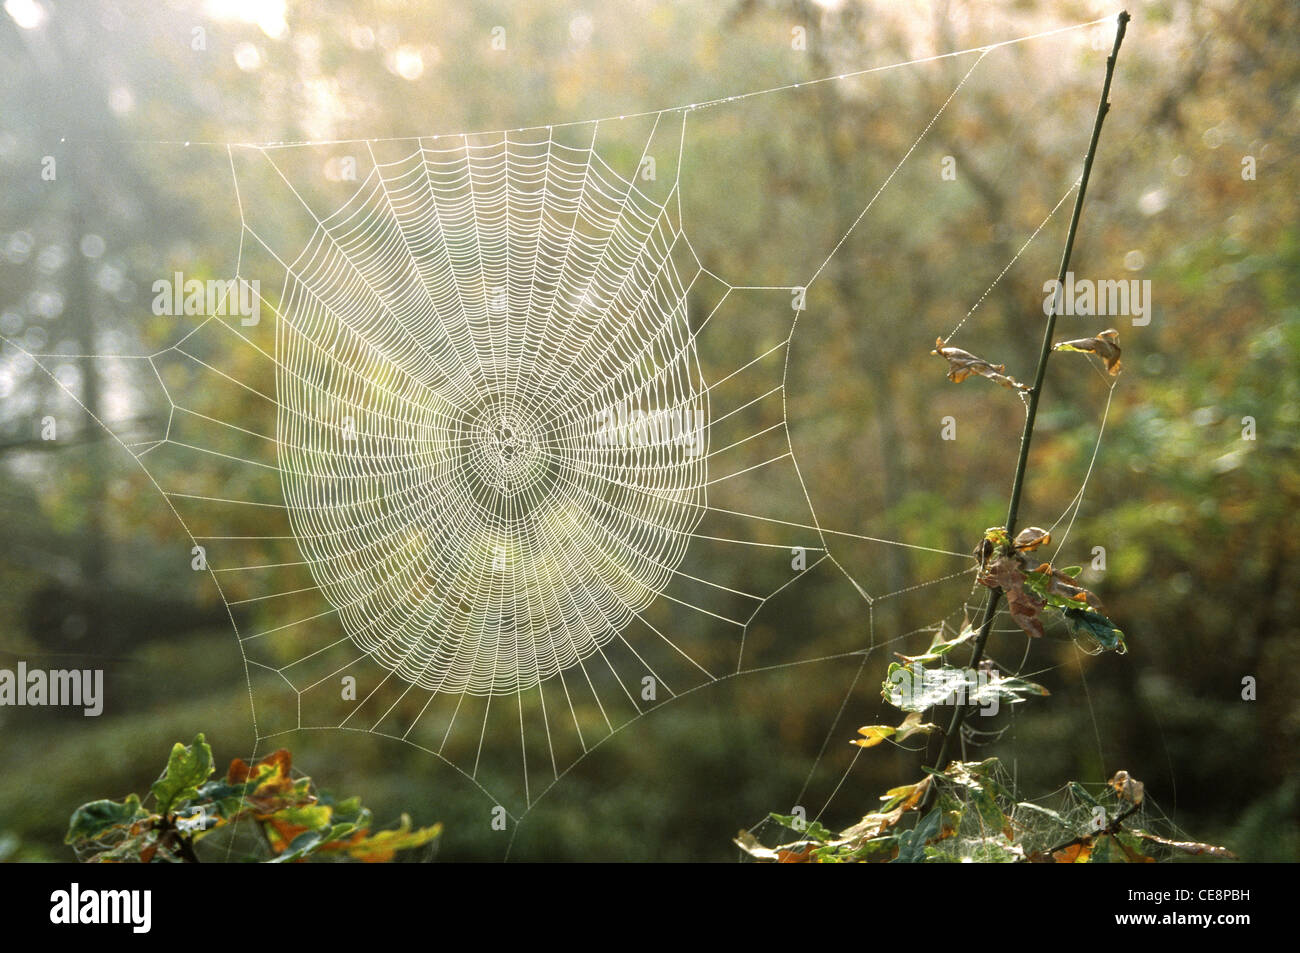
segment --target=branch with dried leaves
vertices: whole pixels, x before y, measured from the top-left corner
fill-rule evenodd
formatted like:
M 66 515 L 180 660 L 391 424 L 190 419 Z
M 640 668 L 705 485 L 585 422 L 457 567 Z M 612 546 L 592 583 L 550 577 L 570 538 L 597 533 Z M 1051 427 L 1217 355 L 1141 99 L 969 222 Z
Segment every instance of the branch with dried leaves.
M 1168 839 L 1123 825 L 1140 812 L 1144 786 L 1121 770 L 1109 784 L 1122 807 L 1112 812 L 1073 781 L 1068 787 L 1089 810 L 1086 823 L 1069 822 L 1059 813 L 1029 802 L 1017 803 L 997 776 L 997 759 L 980 762 L 949 761 L 950 750 L 972 708 L 995 703 L 1017 704 L 1030 695 L 1047 695 L 1047 689 L 1021 678 L 1001 676 L 985 657 L 985 647 L 1003 596 L 1013 619 L 1029 637 L 1043 637 L 1045 614 L 1059 615 L 1069 636 L 1087 652 L 1126 651 L 1125 635 L 1106 615 L 1099 597 L 1078 582 L 1081 567 L 1058 568 L 1043 560 L 1035 566 L 1029 555 L 1052 541 L 1050 532 L 1036 525 L 1016 530 L 1029 453 L 1048 360 L 1055 351 L 1081 353 L 1099 358 L 1112 378 L 1122 370 L 1118 331 L 1109 328 L 1093 336 L 1052 343 L 1057 315 L 1055 301 L 1047 318 L 1032 386 L 1007 375 L 1005 366 L 937 339 L 932 353 L 947 361 L 947 378 L 957 384 L 977 375 L 1018 393 L 1027 408 L 1005 525 L 987 529 L 975 551 L 979 582 L 990 590 L 980 625 L 975 629 L 966 621 L 955 638 L 945 639 L 942 627 L 925 653 L 891 662 L 881 693 L 887 702 L 907 713 L 900 725 L 864 725 L 851 743 L 864 749 L 941 731 L 924 713 L 943 704 L 955 706 L 935 765 L 921 781 L 887 791 L 881 808 L 838 834 L 801 816 L 772 814 L 770 818 L 801 836 L 777 847 L 764 847 L 751 832 L 741 831 L 734 842 L 753 859 L 776 862 L 925 862 L 935 860 L 1042 862 L 1150 862 L 1147 845 L 1190 854 L 1232 857 L 1223 847 Z M 1058 285 L 1064 282 L 1105 115 L 1114 68 L 1129 16 L 1121 13 L 1061 260 Z M 1054 847 L 1034 842 L 1024 818 L 1048 819 L 1053 841 L 1066 831 L 1072 836 Z M 972 645 L 970 664 L 964 669 L 948 664 L 947 655 L 964 645 Z
M 1026 415 L 1004 529 L 1008 538 L 1015 532 L 1036 417 L 1057 320 L 1057 310 L 1053 298 L 1053 306 L 1049 309 L 1033 383 L 1028 392 Z M 1086 155 L 1058 272 L 1058 286 L 1063 285 L 1067 274 L 1091 171 L 1096 154 L 1104 119 L 1110 107 L 1109 93 L 1119 52 L 1130 16 L 1126 11 L 1118 15 L 1114 45 L 1106 64 L 1106 72 L 1090 142 Z M 1004 590 L 994 587 L 987 602 L 972 655 L 970 668 L 977 668 L 984 656 L 984 650 Z M 958 706 L 944 735 L 936 765 L 941 770 L 947 763 L 955 737 L 959 737 L 969 707 Z M 1118 344 L 1116 339 L 1114 361 L 1117 369 L 1119 359 Z M 1091 624 L 1086 618 L 1082 624 Z
M 734 841 L 751 859 L 780 863 L 913 863 L 977 861 L 1023 863 L 1146 863 L 1178 854 L 1235 859 L 1231 852 L 1218 846 L 1161 837 L 1140 826 L 1126 827 L 1125 823 L 1135 818 L 1142 824 L 1143 784 L 1121 770 L 1112 777 L 1105 801 L 1074 782 L 1065 787 L 1063 797 L 1074 800 L 1073 810 L 1065 812 L 1032 802 L 1018 802 L 1006 784 L 997 758 L 977 762 L 954 762 L 942 772 L 931 771 L 920 781 L 892 789 L 881 796 L 882 806 L 838 833 L 798 816 L 771 814 L 769 820 L 797 834 L 796 839 L 765 848 L 750 831 L 740 831 Z

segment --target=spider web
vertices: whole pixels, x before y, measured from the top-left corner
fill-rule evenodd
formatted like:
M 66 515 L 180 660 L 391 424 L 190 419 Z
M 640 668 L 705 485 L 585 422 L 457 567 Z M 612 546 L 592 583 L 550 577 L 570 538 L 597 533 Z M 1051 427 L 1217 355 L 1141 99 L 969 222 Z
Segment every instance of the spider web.
M 1002 763 L 975 767 L 981 792 L 979 796 L 942 776 L 935 777 L 939 790 L 952 799 L 948 809 L 959 809 L 960 817 L 949 833 L 923 848 L 929 862 L 1043 862 L 1052 857 L 1062 863 L 1079 844 L 1097 842 L 1093 862 L 1104 860 L 1121 862 L 1172 861 L 1191 853 L 1224 856 L 1220 849 L 1193 842 L 1153 798 L 1140 794 L 1136 803 L 1122 796 L 1116 787 L 1107 783 L 1068 783 L 1044 795 L 1027 800 L 1017 800 L 1014 774 Z M 750 828 L 749 833 L 798 852 L 811 847 L 817 849 L 824 842 L 809 839 L 806 825 L 793 832 L 777 819 L 769 816 Z M 974 776 L 967 771 L 959 776 L 968 782 Z M 985 810 L 971 803 L 982 800 Z
M 165 429 L 146 441 L 115 434 L 166 498 L 225 602 L 246 665 L 258 747 L 297 730 L 343 728 L 402 740 L 444 760 L 517 822 L 587 754 L 650 711 L 723 680 L 770 667 L 816 663 L 795 639 L 746 651 L 752 622 L 772 599 L 824 564 L 854 588 L 867 612 L 866 639 L 837 657 L 861 659 L 810 780 L 875 650 L 914 633 L 876 643 L 872 612 L 885 600 L 974 572 L 969 555 L 822 525 L 800 468 L 787 411 L 790 348 L 808 292 L 983 62 L 1003 46 L 1064 32 L 1058 29 L 1004 43 L 642 114 L 498 132 L 322 143 L 225 144 L 240 224 L 236 278 L 257 282 L 258 321 L 220 307 L 168 348 L 132 359 L 136 379 L 153 379 L 168 408 Z M 692 114 L 746 99 L 952 57 L 970 57 L 972 64 L 819 266 L 798 285 L 731 284 L 703 264 L 682 222 L 681 173 Z M 836 556 L 838 546 L 857 541 L 921 550 L 951 561 L 951 571 L 893 592 L 871 591 Z M 956 334 L 1074 192 L 1073 182 L 945 340 Z M 1088 478 L 1057 521 L 1065 544 Z M 936 625 L 952 627 L 978 598 L 976 587 Z M 319 169 L 338 169 L 338 147 L 356 147 L 350 168 L 322 182 Z M 715 329 L 745 321 L 744 345 Z

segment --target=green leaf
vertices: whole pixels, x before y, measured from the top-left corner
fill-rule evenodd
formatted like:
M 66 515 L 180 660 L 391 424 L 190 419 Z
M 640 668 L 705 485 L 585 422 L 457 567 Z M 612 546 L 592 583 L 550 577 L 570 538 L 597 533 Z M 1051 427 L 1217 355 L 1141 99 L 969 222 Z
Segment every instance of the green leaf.
M 993 837 L 1004 833 L 1010 836 L 1011 825 L 998 803 L 998 798 L 1010 799 L 1010 795 L 993 774 L 999 763 L 995 757 L 978 763 L 956 762 L 949 766 L 943 776 L 945 780 L 953 783 L 966 790 L 968 805 L 974 808 L 983 837 Z
M 72 815 L 64 843 L 71 844 L 95 839 L 115 828 L 126 827 L 151 815 L 142 808 L 139 796 L 132 794 L 122 801 L 98 800 L 81 805 Z
M 258 782 L 254 780 L 232 783 L 223 779 L 208 782 L 199 786 L 196 795 L 190 798 L 192 808 L 204 808 L 209 815 L 225 821 L 233 820 L 248 807 L 246 799 L 256 788 Z
M 1119 852 L 1113 849 L 1113 843 L 1109 835 L 1104 834 L 1095 838 L 1088 862 L 1095 864 L 1118 862 L 1122 862 L 1127 859 Z
M 1003 813 L 989 788 L 982 787 L 972 793 L 971 801 L 976 811 L 980 824 L 982 836 L 986 838 L 994 838 L 1010 830 L 1010 823 Z
M 204 783 L 214 770 L 211 748 L 205 741 L 203 733 L 199 733 L 192 745 L 186 746 L 178 742 L 173 747 L 164 773 L 150 788 L 156 800 L 156 809 L 159 814 L 167 816 L 177 804 L 197 796 L 199 785 Z
M 872 838 L 864 841 L 849 854 L 847 858 L 863 862 L 876 862 L 888 860 L 898 846 L 899 838 L 897 834 L 891 833 L 876 838 Z
M 942 813 L 937 807 L 926 815 L 914 829 L 899 833 L 899 855 L 891 862 L 902 863 L 921 863 L 926 859 L 925 848 L 928 841 L 937 837 L 941 829 Z
M 1141 837 L 1125 831 L 1121 831 L 1112 836 L 1130 863 L 1152 863 L 1156 860 L 1143 852 L 1144 843 Z
M 1092 610 L 1071 608 L 1063 611 L 1065 622 L 1070 634 L 1088 654 L 1097 654 L 1103 651 L 1114 651 L 1118 654 L 1125 654 L 1127 650 L 1123 632 L 1115 626 L 1113 622 L 1105 616 Z
M 358 828 L 369 828 L 372 822 L 372 815 L 369 809 L 363 807 L 359 795 L 336 802 L 327 794 L 322 794 L 319 799 L 319 803 L 334 806 L 333 819 L 335 823 L 352 823 Z
M 835 833 L 825 827 L 819 822 L 814 820 L 809 823 L 807 829 L 804 833 L 811 839 L 816 840 L 823 843 L 828 842 L 835 838 Z
M 773 812 L 769 814 L 770 818 L 781 824 L 788 829 L 801 834 L 808 839 L 824 843 L 831 841 L 835 837 L 834 833 L 815 820 L 811 821 L 792 815 L 782 815 Z
M 950 835 L 956 833 L 960 826 L 965 806 L 962 801 L 946 790 L 939 796 L 938 807 L 942 815 L 941 833 Z
M 296 836 L 286 849 L 269 861 L 269 863 L 282 863 L 291 862 L 303 859 L 323 846 L 329 841 L 330 828 L 306 831 Z
M 812 852 L 813 861 L 817 863 L 846 863 L 851 855 L 842 844 L 841 846 L 829 846 L 816 848 Z

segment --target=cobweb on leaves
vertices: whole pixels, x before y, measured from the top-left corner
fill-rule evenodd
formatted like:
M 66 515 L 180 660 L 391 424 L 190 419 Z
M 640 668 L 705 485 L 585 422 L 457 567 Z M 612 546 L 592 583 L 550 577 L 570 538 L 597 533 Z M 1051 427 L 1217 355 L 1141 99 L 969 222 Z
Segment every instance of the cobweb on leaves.
M 1118 772 L 1110 783 L 1083 784 L 1072 781 L 1041 797 L 1020 801 L 1012 772 L 995 757 L 981 762 L 955 763 L 942 774 L 928 777 L 930 800 L 918 815 L 915 804 L 926 785 L 909 785 L 892 790 L 857 824 L 837 833 L 801 816 L 771 815 L 736 840 L 750 857 L 779 862 L 827 861 L 989 863 L 1157 862 L 1188 856 L 1233 857 L 1226 849 L 1191 840 L 1126 772 Z
M 256 284 L 256 320 L 232 306 L 242 284 L 170 347 L 134 358 L 136 378 L 154 381 L 168 411 L 165 429 L 147 441 L 114 434 L 164 495 L 225 602 L 246 664 L 259 746 L 304 729 L 358 730 L 404 741 L 443 759 L 518 820 L 584 756 L 635 720 L 672 700 L 756 668 L 746 638 L 764 604 L 824 562 L 853 586 L 868 612 L 888 598 L 973 572 L 971 556 L 821 524 L 801 471 L 787 416 L 789 351 L 807 292 L 990 53 L 1024 39 L 827 78 L 820 83 L 954 56 L 972 64 L 817 269 L 796 285 L 754 286 L 728 282 L 703 265 L 682 222 L 681 171 L 693 113 L 805 83 L 630 116 L 496 132 L 395 140 L 226 146 L 240 223 L 236 277 Z M 856 540 L 922 550 L 951 561 L 950 571 L 894 592 L 871 591 L 835 558 L 836 545 Z M 1073 183 L 952 331 L 953 337 L 1074 192 Z M 868 620 L 849 699 L 881 644 Z M 766 666 L 818 662 L 791 639 Z M 1057 523 L 1077 515 L 1086 480 Z M 968 605 L 954 608 L 938 625 L 955 626 Z M 745 335 L 713 333 L 743 319 Z M 343 169 L 337 147 L 355 147 Z

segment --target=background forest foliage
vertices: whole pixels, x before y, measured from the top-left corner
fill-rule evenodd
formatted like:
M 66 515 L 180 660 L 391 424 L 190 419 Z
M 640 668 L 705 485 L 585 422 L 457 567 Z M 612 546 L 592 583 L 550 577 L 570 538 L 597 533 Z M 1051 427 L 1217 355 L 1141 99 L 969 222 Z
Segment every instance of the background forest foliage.
M 1073 260 L 1080 277 L 1151 280 L 1152 322 L 1139 328 L 1118 317 L 1125 362 L 1064 562 L 1085 564 L 1104 546 L 1107 569 L 1084 576 L 1128 635 L 1129 655 L 1081 656 L 1070 643 L 1034 642 L 1022 669 L 1052 692 L 999 723 L 1009 729 L 970 760 L 997 754 L 1027 797 L 1128 769 L 1180 827 L 1255 861 L 1300 856 L 1296 672 L 1300 486 L 1300 241 L 1296 165 L 1300 11 L 1293 2 L 1136 2 Z M 0 17 L 0 313 L 0 333 L 31 351 L 65 353 L 56 375 L 89 405 L 149 424 L 167 407 L 123 400 L 89 353 L 148 353 L 175 340 L 182 320 L 151 315 L 151 282 L 176 270 L 224 277 L 232 269 L 239 221 L 223 152 L 180 142 L 337 139 L 485 130 L 641 111 L 982 45 L 1115 13 L 1099 3 L 803 2 L 519 4 L 298 2 L 277 22 L 276 3 L 39 1 Z M 1003 518 L 1022 406 L 1002 388 L 948 384 L 929 349 L 959 321 L 1079 172 L 1113 27 L 1020 44 L 976 72 L 811 290 L 791 353 L 789 419 L 799 459 L 824 526 L 964 553 Z M 0 708 L 0 856 L 69 859 L 61 838 L 76 804 L 148 789 L 160 751 L 200 730 L 223 752 L 248 751 L 253 741 L 241 655 L 207 575 L 189 571 L 189 543 L 138 467 L 90 426 L 45 376 L 5 345 L 0 365 L 0 663 L 107 669 L 104 716 Z M 801 665 L 731 680 L 670 705 L 604 744 L 529 814 L 512 847 L 512 859 L 733 859 L 735 831 L 788 808 L 814 764 L 806 808 L 834 830 L 855 822 L 879 792 L 916 776 L 921 754 L 884 745 L 862 755 L 833 799 L 857 726 L 887 720 L 879 689 L 889 652 L 868 659 Z M 692 115 L 681 177 L 685 226 L 703 262 L 736 284 L 791 284 L 823 260 L 970 66 L 968 59 L 934 62 L 752 99 Z M 378 822 L 443 823 L 439 857 L 499 859 L 505 850 L 480 793 L 426 754 L 368 734 L 309 732 L 288 741 L 302 770 L 364 797 Z M 923 651 L 934 622 L 970 596 L 968 576 L 884 600 L 870 616 L 842 575 L 820 569 L 756 620 L 755 646 L 797 643 L 808 660 L 915 632 L 888 650 Z M 1048 526 L 1068 507 L 1087 475 L 1109 384 L 1081 364 L 1049 374 L 1021 519 Z M 1043 282 L 1055 275 L 1067 207 L 983 303 L 954 342 L 1028 378 L 1041 333 Z M 836 556 L 878 593 L 907 590 L 953 569 L 924 551 L 849 540 Z M 1014 626 L 994 635 L 993 654 L 1014 664 L 1028 649 Z M 50 153 L 72 187 L 53 189 L 38 173 Z M 1096 333 L 1105 323 L 1065 317 L 1063 338 Z M 67 423 L 56 446 L 38 439 L 47 413 Z M 944 416 L 958 419 L 958 440 L 939 439 Z M 1242 677 L 1258 679 L 1258 700 L 1242 701 Z M 191 50 L 191 28 L 202 24 L 208 49 Z M 940 177 L 944 156 L 956 157 L 956 181 Z M 506 50 L 490 46 L 496 25 L 506 26 Z M 805 28 L 808 49 L 792 49 L 793 28 Z

